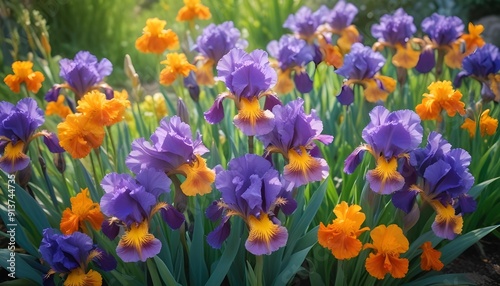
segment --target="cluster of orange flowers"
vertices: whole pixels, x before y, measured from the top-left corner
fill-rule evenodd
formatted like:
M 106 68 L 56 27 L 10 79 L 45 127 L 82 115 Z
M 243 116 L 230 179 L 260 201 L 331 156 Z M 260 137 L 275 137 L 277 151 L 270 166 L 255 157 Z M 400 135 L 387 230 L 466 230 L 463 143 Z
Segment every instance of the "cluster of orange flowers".
M 350 206 L 345 202 L 341 202 L 333 210 L 336 216 L 332 223 L 326 226 L 322 223 L 320 223 L 318 234 L 318 240 L 319 244 L 330 250 L 336 259 L 342 260 L 356 257 L 362 249 L 373 249 L 366 260 L 365 267 L 369 274 L 378 279 L 383 279 L 387 273 L 396 278 L 403 278 L 408 271 L 409 266 L 409 262 L 407 258 L 402 258 L 399 256 L 409 250 L 409 242 L 403 233 L 402 229 L 395 224 L 387 225 L 380 225 L 371 230 L 370 235 L 372 243 L 367 243 L 363 246 L 359 236 L 370 228 L 366 227 L 360 228 L 366 218 L 365 214 L 361 212 L 361 207 L 355 204 Z M 420 247 L 423 251 L 421 257 L 421 267 L 424 271 L 433 269 L 438 271 L 443 268 L 443 264 L 440 260 L 441 253 L 432 248 L 431 242 L 426 242 Z
M 89 231 L 87 227 L 87 223 L 96 230 L 100 230 L 104 220 L 104 216 L 101 211 L 98 203 L 92 201 L 90 197 L 89 190 L 87 189 L 82 189 L 80 193 L 70 199 L 71 203 L 71 208 L 66 208 L 63 213 L 60 224 L 60 229 L 63 234 L 68 235 L 73 233 L 79 231 L 89 234 Z
M 454 90 L 450 81 L 438 81 L 431 83 L 428 87 L 430 93 L 424 93 L 422 102 L 416 106 L 415 110 L 422 120 L 434 120 L 441 122 L 443 119 L 441 114 L 444 110 L 450 117 L 454 117 L 457 113 L 463 116 L 466 114 L 465 103 L 461 101 L 462 97 L 462 93 L 458 90 Z M 489 116 L 490 109 L 486 109 L 481 114 L 479 120 L 479 128 L 481 136 L 492 135 L 496 132 L 498 125 L 498 120 Z M 477 120 L 473 120 L 467 117 L 461 127 L 462 129 L 466 129 L 469 133 L 470 137 L 474 137 L 476 133 Z
M 136 41 L 135 46 L 140 52 L 147 53 L 162 54 L 167 50 L 175 50 L 179 49 L 179 39 L 177 34 L 170 29 L 165 29 L 167 22 L 156 18 L 151 18 L 147 20 L 146 25 L 143 29 L 143 33 Z M 196 67 L 188 62 L 186 55 L 183 53 L 169 53 L 161 63 L 166 65 L 160 74 L 160 83 L 164 85 L 171 85 L 180 76 L 187 77 L 191 71 L 196 71 Z M 211 14 L 208 8 L 200 3 L 200 0 L 184 0 L 184 5 L 179 11 L 176 18 L 177 21 L 187 21 L 191 23 L 196 19 L 206 20 L 211 18 Z
M 42 83 L 45 79 L 44 75 L 39 71 L 33 71 L 33 63 L 29 61 L 15 61 L 12 65 L 13 74 L 7 75 L 4 79 L 5 84 L 10 88 L 13 92 L 18 93 L 20 92 L 21 84 L 24 83 L 29 91 L 36 93 L 38 92 L 42 85 Z
M 74 158 L 78 159 L 87 156 L 92 150 L 101 146 L 105 133 L 104 126 L 110 126 L 121 121 L 123 119 L 126 108 L 130 107 L 130 103 L 128 99 L 128 94 L 126 91 L 118 92 L 114 91 L 114 98 L 108 100 L 104 94 L 98 91 L 91 91 L 78 101 L 77 113 L 67 115 L 64 121 L 57 126 L 61 146 Z

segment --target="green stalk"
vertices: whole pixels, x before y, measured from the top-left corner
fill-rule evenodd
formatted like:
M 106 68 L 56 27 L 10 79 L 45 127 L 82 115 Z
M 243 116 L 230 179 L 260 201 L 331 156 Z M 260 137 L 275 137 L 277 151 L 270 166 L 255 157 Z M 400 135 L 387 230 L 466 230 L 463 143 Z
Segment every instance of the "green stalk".
M 263 257 L 262 255 L 258 255 L 257 257 L 256 255 L 256 261 L 254 271 L 256 276 L 257 282 L 257 286 L 261 286 L 264 285 L 263 282 Z

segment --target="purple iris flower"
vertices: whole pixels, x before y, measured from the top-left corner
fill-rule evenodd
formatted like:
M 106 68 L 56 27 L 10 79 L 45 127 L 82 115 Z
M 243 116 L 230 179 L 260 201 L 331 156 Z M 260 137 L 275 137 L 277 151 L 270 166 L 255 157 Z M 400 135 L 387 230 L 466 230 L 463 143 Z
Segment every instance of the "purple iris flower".
M 408 110 L 402 110 L 390 112 L 385 108 L 381 106 L 376 106 L 370 113 L 371 122 L 362 130 L 362 137 L 367 144 L 356 148 L 345 160 L 344 170 L 347 174 L 351 174 L 361 162 L 363 156 L 366 151 L 372 154 L 376 161 L 376 168 L 369 171 L 366 176 L 372 190 L 381 194 L 391 194 L 403 188 L 405 181 L 404 177 L 398 172 L 398 159 L 407 157 L 409 152 L 417 148 L 421 142 L 423 135 L 423 129 L 420 123 L 420 118 L 415 112 Z
M 431 40 L 435 42 L 439 46 L 451 45 L 455 41 L 463 34 L 464 25 L 461 19 L 455 16 L 445 16 L 435 13 L 432 14 L 432 15 L 426 18 L 422 21 L 421 25 L 423 32 L 427 34 Z
M 132 150 L 126 160 L 126 165 L 132 172 L 137 173 L 150 168 L 167 173 L 176 169 L 183 164 L 196 161 L 196 155 L 203 155 L 209 151 L 204 145 L 198 132 L 196 138 L 193 138 L 190 126 L 182 121 L 178 116 L 165 117 L 160 123 L 160 125 L 150 137 L 152 144 L 143 138 L 135 140 L 132 144 Z
M 293 32 L 298 35 L 302 38 L 309 39 L 313 38 L 315 33 L 317 29 L 322 23 L 322 19 L 327 9 L 325 11 L 324 7 L 315 12 L 312 12 L 311 9 L 303 5 L 295 14 L 290 14 L 282 27 L 290 29 Z
M 279 207 L 288 214 L 294 210 L 292 199 L 279 196 L 283 194 L 282 183 L 279 177 L 279 173 L 272 167 L 270 162 L 262 157 L 252 154 L 233 159 L 228 164 L 228 169 L 218 172 L 215 181 L 216 187 L 222 194 L 221 200 L 215 202 L 207 208 L 206 213 L 207 217 L 214 221 L 221 219 L 221 224 L 208 235 L 207 241 L 213 248 L 220 248 L 224 240 L 229 236 L 230 230 L 229 216 L 237 215 L 244 219 L 249 229 L 249 235 L 245 244 L 246 250 L 255 255 L 269 254 L 286 245 L 288 233 L 277 218 L 275 211 Z
M 392 200 L 395 206 L 409 213 L 409 207 L 415 203 L 417 194 L 419 194 L 434 207 L 438 214 L 432 227 L 435 233 L 440 237 L 449 239 L 453 239 L 457 233 L 453 227 L 458 214 L 473 212 L 476 207 L 476 202 L 467 193 L 474 184 L 474 178 L 468 168 L 471 162 L 471 158 L 468 152 L 462 149 L 453 149 L 451 145 L 438 132 L 431 132 L 428 138 L 428 142 L 425 148 L 419 148 L 410 153 L 410 164 L 414 169 L 418 177 L 415 184 L 418 188 L 413 187 L 413 189 L 399 191 L 394 194 Z M 451 217 L 446 210 L 448 206 L 452 206 Z M 437 217 L 445 217 L 448 219 L 441 222 Z
M 104 58 L 100 61 L 88 51 L 80 51 L 75 56 L 73 60 L 65 58 L 60 60 L 59 64 L 60 68 L 60 77 L 66 81 L 66 84 L 56 85 L 53 87 L 46 93 L 45 98 L 48 101 L 57 101 L 58 92 L 61 87 L 69 87 L 76 95 L 77 99 L 81 98 L 86 93 L 97 86 L 107 76 L 111 74 L 113 68 L 111 63 L 108 59 Z M 112 95 L 112 89 L 108 86 L 104 86 L 106 95 Z
M 356 6 L 350 3 L 345 2 L 344 0 L 339 0 L 336 4 L 332 9 L 323 15 L 322 22 L 326 23 L 334 30 L 338 33 L 339 32 L 345 29 L 352 24 L 353 21 L 358 12 L 358 10 Z
M 241 39 L 241 33 L 234 25 L 232 21 L 226 21 L 219 25 L 211 24 L 204 28 L 202 35 L 198 36 L 196 44 L 193 49 L 198 52 L 204 57 L 211 60 L 216 63 L 233 48 L 245 49 L 249 43 L 243 39 Z
M 222 102 L 225 98 L 229 98 L 236 102 L 239 113 L 235 117 L 233 121 L 235 125 L 243 131 L 248 136 L 265 134 L 273 128 L 274 122 L 272 113 L 268 110 L 261 110 L 258 101 L 261 96 L 276 96 L 269 92 L 270 88 L 274 86 L 277 80 L 277 76 L 276 72 L 270 65 L 267 53 L 262 50 L 255 50 L 249 54 L 240 49 L 232 49 L 228 54 L 224 55 L 217 65 L 218 76 L 216 79 L 224 82 L 229 91 L 221 94 L 216 98 L 212 107 L 204 113 L 205 118 L 209 123 L 214 124 L 220 122 L 224 116 L 224 112 Z
M 371 47 L 365 46 L 360 43 L 356 43 L 352 45 L 351 50 L 345 57 L 343 66 L 335 71 L 336 73 L 345 77 L 348 79 L 355 79 L 360 80 L 364 79 L 373 78 L 378 71 L 383 67 L 385 63 L 385 59 L 381 53 L 373 51 Z
M 384 42 L 389 43 L 392 45 L 400 44 L 406 47 L 406 44 L 416 31 L 416 27 L 413 22 L 413 17 L 409 15 L 401 8 L 399 8 L 392 15 L 386 14 L 382 16 L 380 20 L 380 24 L 374 24 L 371 28 L 372 36 L 376 38 L 380 42 Z
M 379 87 L 380 90 L 387 94 L 391 91 L 386 91 L 386 88 L 381 80 L 377 78 L 377 74 L 385 64 L 385 59 L 381 53 L 373 51 L 371 48 L 360 43 L 354 43 L 351 48 L 350 52 L 345 56 L 343 66 L 336 70 L 335 71 L 336 73 L 345 77 L 348 79 L 344 84 L 337 98 L 341 104 L 346 105 L 352 104 L 354 100 L 354 92 L 350 85 L 350 84 L 357 83 L 362 85 L 365 87 L 372 86 Z M 367 95 L 371 96 L 370 91 L 364 95 L 368 99 Z M 372 97 L 378 98 L 378 94 Z M 369 90 L 373 93 L 373 88 Z
M 290 187 L 298 187 L 313 181 L 319 181 L 326 178 L 329 173 L 329 168 L 325 160 L 321 157 L 321 153 L 314 141 L 317 140 L 324 144 L 330 144 L 333 140 L 333 136 L 320 134 L 323 130 L 323 125 L 314 108 L 309 115 L 305 114 L 303 105 L 304 101 L 300 98 L 290 102 L 284 106 L 278 105 L 273 108 L 273 112 L 276 121 L 274 129 L 269 133 L 265 135 L 257 137 L 264 145 L 268 153 L 282 153 L 288 162 L 284 169 L 284 179 L 291 183 Z
M 161 249 L 161 242 L 149 233 L 149 222 L 151 218 L 157 211 L 161 211 L 163 218 L 171 228 L 177 228 L 181 226 L 184 221 L 184 216 L 174 208 L 166 203 L 159 202 L 159 198 L 162 194 L 170 192 L 170 187 L 171 181 L 165 173 L 151 169 L 147 169 L 137 175 L 135 179 L 127 174 L 110 173 L 103 178 L 101 185 L 106 193 L 101 199 L 100 205 L 103 213 L 111 219 L 103 223 L 103 232 L 112 240 L 118 233 L 119 224 L 123 225 L 126 231 L 117 248 L 117 253 L 124 262 L 144 261 L 148 258 L 152 257 L 159 253 Z
M 116 260 L 110 255 L 92 243 L 92 239 L 86 234 L 79 232 L 75 232 L 69 235 L 65 235 L 54 232 L 51 228 L 43 229 L 43 237 L 39 249 L 42 259 L 50 265 L 51 269 L 58 273 L 63 273 L 67 274 L 76 269 L 83 268 L 85 269 L 90 255 L 94 256 L 93 260 L 99 264 L 103 270 L 108 271 L 113 270 L 116 266 Z M 95 255 L 97 251 L 99 255 Z
M 52 153 L 60 153 L 65 151 L 60 146 L 57 137 L 46 131 L 35 132 L 44 122 L 44 112 L 38 106 L 36 101 L 31 98 L 23 98 L 15 105 L 4 101 L 0 102 L 0 168 L 9 174 L 26 168 L 30 162 L 30 158 L 26 154 L 29 142 L 34 138 L 40 136 L 44 136 L 44 142 Z
M 463 70 L 459 72 L 454 80 L 454 87 L 460 87 L 463 79 L 466 77 L 472 77 L 481 82 L 482 86 L 481 95 L 485 101 L 489 101 L 495 99 L 495 95 L 491 89 L 491 80 L 490 76 L 497 74 L 500 70 L 500 53 L 498 48 L 491 44 L 486 44 L 482 47 L 477 48 L 474 52 L 463 59 L 462 66 Z
M 285 76 L 293 70 L 295 71 L 293 76 L 297 89 L 302 93 L 307 93 L 311 91 L 313 87 L 313 82 L 310 78 L 305 69 L 305 66 L 310 62 L 314 60 L 315 52 L 314 48 L 312 46 L 308 45 L 306 41 L 297 38 L 291 35 L 283 35 L 279 41 L 272 41 L 268 44 L 267 49 L 272 57 L 277 59 L 279 68 Z M 282 78 L 278 78 L 279 81 Z

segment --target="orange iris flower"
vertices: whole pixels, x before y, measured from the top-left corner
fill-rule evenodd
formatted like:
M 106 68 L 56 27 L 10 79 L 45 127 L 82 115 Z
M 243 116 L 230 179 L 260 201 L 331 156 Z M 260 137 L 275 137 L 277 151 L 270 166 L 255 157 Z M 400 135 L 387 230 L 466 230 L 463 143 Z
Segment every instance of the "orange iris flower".
M 176 19 L 176 21 L 192 21 L 197 18 L 198 18 L 202 20 L 210 19 L 211 18 L 211 14 L 209 8 L 203 5 L 202 5 L 200 0 L 184 0 L 184 5 L 178 12 Z
M 160 72 L 160 83 L 166 85 L 172 84 L 179 75 L 186 77 L 188 76 L 191 70 L 194 71 L 196 70 L 196 67 L 188 62 L 185 54 L 181 53 L 168 53 L 165 60 L 160 63 L 167 66 Z
M 326 226 L 321 222 L 319 227 L 318 236 L 318 241 L 320 245 L 331 250 L 335 258 L 340 260 L 353 258 L 357 256 L 361 250 L 362 244 L 358 238 L 361 234 L 369 229 L 368 227 L 360 228 L 365 219 L 365 214 L 361 212 L 361 207 L 358 205 L 352 205 L 350 206 L 344 201 L 335 207 L 333 211 L 337 217 L 332 223 Z
M 479 122 L 479 128 L 481 136 L 484 137 L 486 134 L 490 136 L 494 134 L 496 132 L 498 125 L 498 119 L 496 119 L 490 116 L 489 115 L 490 110 L 488 109 L 484 111 L 483 111 L 480 117 Z M 467 129 L 465 130 L 469 131 L 470 137 L 474 137 L 475 136 L 476 128 L 476 121 L 473 120 L 469 118 L 466 118 L 464 122 L 461 126 L 462 129 Z
M 66 97 L 63 95 L 59 95 L 57 101 L 52 101 L 47 104 L 45 112 L 47 116 L 52 115 L 57 115 L 64 119 L 70 114 L 72 114 L 72 112 L 70 108 L 64 104 Z
M 421 257 L 421 269 L 427 271 L 433 269 L 437 271 L 440 271 L 444 266 L 440 259 L 441 255 L 441 252 L 432 248 L 432 242 L 428 241 L 422 244 L 420 248 L 423 250 Z
M 365 244 L 364 248 L 370 248 L 374 249 L 374 252 L 370 253 L 365 263 L 365 267 L 369 274 L 378 279 L 383 279 L 387 273 L 390 273 L 393 278 L 403 278 L 408 271 L 409 263 L 408 259 L 404 258 L 400 258 L 400 254 L 405 253 L 409 248 L 409 241 L 404 235 L 401 228 L 395 224 L 388 225 L 390 226 L 380 225 L 378 226 L 371 231 L 370 235 L 374 243 L 369 243 Z
M 143 35 L 138 38 L 135 43 L 136 49 L 144 53 L 150 53 L 161 54 L 168 49 L 173 50 L 178 49 L 179 45 L 179 40 L 177 34 L 170 29 L 166 30 L 164 28 L 167 22 L 156 18 L 151 18 L 146 21 L 146 27 L 143 28 Z
M 417 105 L 415 110 L 422 120 L 435 120 L 440 121 L 442 120 L 441 111 L 445 110 L 450 117 L 455 116 L 457 112 L 461 115 L 465 115 L 465 103 L 461 101 L 462 95 L 459 90 L 454 90 L 450 81 L 439 81 L 431 83 L 428 87 L 430 93 L 424 93 L 422 103 Z
M 97 230 L 101 230 L 101 225 L 104 221 L 104 217 L 100 210 L 99 204 L 92 201 L 89 194 L 88 188 L 80 190 L 82 191 L 74 197 L 71 198 L 71 208 L 66 208 L 63 213 L 60 225 L 61 232 L 66 235 L 72 234 L 80 229 L 84 232 L 88 233 L 85 222 L 88 221 L 93 228 Z
M 23 81 L 26 85 L 28 90 L 34 93 L 38 92 L 42 85 L 42 83 L 45 79 L 44 75 L 38 71 L 33 71 L 33 63 L 29 61 L 17 61 L 12 64 L 12 69 L 15 74 L 10 74 L 5 77 L 4 81 L 6 84 L 13 92 L 18 93 L 20 92 L 20 86 Z

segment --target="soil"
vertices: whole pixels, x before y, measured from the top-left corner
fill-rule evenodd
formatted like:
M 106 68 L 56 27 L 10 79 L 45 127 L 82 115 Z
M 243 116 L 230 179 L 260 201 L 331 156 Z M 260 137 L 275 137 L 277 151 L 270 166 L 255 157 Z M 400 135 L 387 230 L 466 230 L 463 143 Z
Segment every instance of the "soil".
M 500 286 L 500 239 L 492 235 L 488 235 L 477 243 L 469 248 L 456 259 L 442 270 L 445 273 L 471 273 L 470 277 L 477 285 L 486 286 Z

